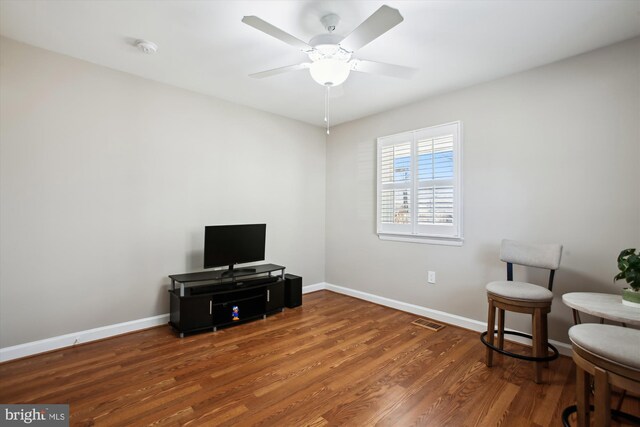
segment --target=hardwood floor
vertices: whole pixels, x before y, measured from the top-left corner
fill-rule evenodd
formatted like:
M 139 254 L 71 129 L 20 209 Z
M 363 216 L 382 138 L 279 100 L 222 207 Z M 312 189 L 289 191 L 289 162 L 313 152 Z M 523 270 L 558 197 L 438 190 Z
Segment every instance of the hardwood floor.
M 304 306 L 260 320 L 213 333 L 202 333 L 179 339 L 168 325 L 0 365 L 0 403 L 70 403 L 72 425 L 136 426 L 141 425 L 208 425 L 321 426 L 326 425 L 379 426 L 560 426 L 561 409 L 575 402 L 575 374 L 572 359 L 561 357 L 544 373 L 547 384 L 535 385 L 529 363 L 497 355 L 493 369 L 484 366 L 484 348 L 477 333 L 450 326 L 435 332 L 410 324 L 417 316 L 326 291 L 304 295 Z M 625 410 L 637 414 L 640 406 L 635 398 L 625 400 Z M 520 346 L 508 345 L 511 350 L 517 351 Z

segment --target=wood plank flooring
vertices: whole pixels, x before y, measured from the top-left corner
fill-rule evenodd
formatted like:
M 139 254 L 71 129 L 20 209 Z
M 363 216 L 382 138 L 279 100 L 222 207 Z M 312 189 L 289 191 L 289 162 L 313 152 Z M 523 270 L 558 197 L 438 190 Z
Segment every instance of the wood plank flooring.
M 213 333 L 202 333 L 179 339 L 168 325 L 0 365 L 0 403 L 70 403 L 71 425 L 127 426 L 158 425 L 367 426 L 559 426 L 562 409 L 575 401 L 575 374 L 572 359 L 561 357 L 544 373 L 547 384 L 536 385 L 532 379 L 532 369 L 529 363 L 497 355 L 493 369 L 484 366 L 484 348 L 477 333 L 450 326 L 436 332 L 410 324 L 417 316 L 326 291 L 304 295 L 304 305 L 267 318 Z M 625 411 L 638 414 L 640 406 L 634 398 L 625 400 Z M 509 349 L 524 351 L 520 346 L 508 345 Z

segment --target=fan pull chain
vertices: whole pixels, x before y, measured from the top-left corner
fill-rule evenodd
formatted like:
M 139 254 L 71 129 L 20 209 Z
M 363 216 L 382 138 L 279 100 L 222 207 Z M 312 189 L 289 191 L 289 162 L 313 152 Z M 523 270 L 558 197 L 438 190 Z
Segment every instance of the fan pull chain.
M 326 132 L 328 136 L 330 134 L 329 115 L 329 110 L 330 90 L 330 86 L 328 85 L 326 86 L 325 99 L 325 115 L 324 120 L 326 124 Z
M 325 89 L 324 106 L 324 118 L 325 126 L 328 120 L 327 115 L 327 92 Z

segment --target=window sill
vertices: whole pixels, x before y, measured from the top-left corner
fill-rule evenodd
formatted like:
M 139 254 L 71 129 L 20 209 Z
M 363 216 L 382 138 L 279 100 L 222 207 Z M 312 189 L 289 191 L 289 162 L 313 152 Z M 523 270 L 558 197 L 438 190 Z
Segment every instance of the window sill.
M 412 235 L 400 234 L 378 233 L 379 240 L 397 241 L 404 242 L 439 245 L 452 246 L 462 246 L 464 239 L 460 237 L 444 237 L 430 236 Z

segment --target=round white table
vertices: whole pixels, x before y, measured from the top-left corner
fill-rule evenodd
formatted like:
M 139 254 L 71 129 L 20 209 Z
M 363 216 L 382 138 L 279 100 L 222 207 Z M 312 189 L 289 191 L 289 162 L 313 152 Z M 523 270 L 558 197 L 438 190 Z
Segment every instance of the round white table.
M 622 304 L 622 295 L 587 292 L 575 292 L 565 294 L 562 297 L 563 303 L 573 309 L 574 321 L 577 324 L 581 323 L 579 312 L 581 312 L 605 319 L 625 324 L 640 326 L 640 309 Z

